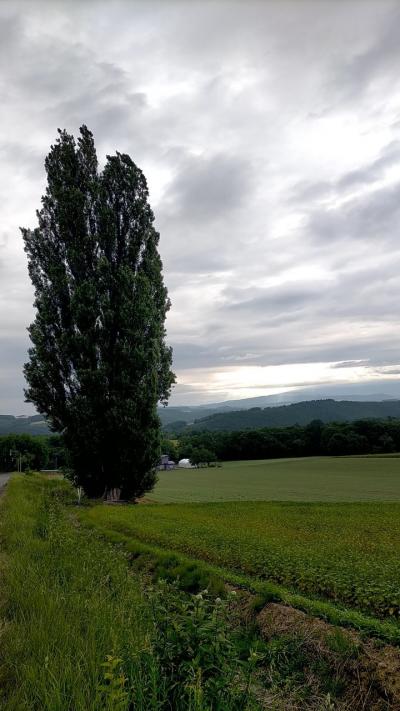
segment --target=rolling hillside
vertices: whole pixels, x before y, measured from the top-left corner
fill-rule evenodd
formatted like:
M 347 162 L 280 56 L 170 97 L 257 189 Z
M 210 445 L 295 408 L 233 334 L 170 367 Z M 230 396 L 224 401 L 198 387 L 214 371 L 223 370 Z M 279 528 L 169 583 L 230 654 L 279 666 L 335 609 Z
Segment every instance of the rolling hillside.
M 400 419 L 400 400 L 390 399 L 383 401 L 357 401 L 325 399 L 320 399 L 273 406 L 266 407 L 253 407 L 249 409 L 233 409 L 230 404 L 201 407 L 176 407 L 158 408 L 164 431 L 175 432 L 209 430 L 219 431 L 223 430 L 230 431 L 268 427 L 284 427 L 296 424 L 305 425 L 317 418 L 323 422 L 342 421 L 350 421 L 359 419 L 392 417 Z M 41 415 L 26 416 L 0 415 L 0 435 L 15 434 L 47 435 L 51 433 Z
M 337 384 L 309 387 L 268 395 L 218 402 L 213 402 L 203 405 L 169 405 L 158 410 L 163 427 L 177 432 L 185 428 L 185 424 L 191 424 L 197 421 L 218 413 L 248 410 L 255 407 L 264 409 L 308 401 L 332 400 L 371 403 L 395 400 L 400 400 L 400 380 L 386 380 L 384 381 L 370 381 L 358 383 Z
M 211 430 L 218 431 L 223 430 L 230 431 L 268 427 L 284 427 L 296 424 L 305 425 L 313 420 L 318 419 L 324 422 L 345 421 L 352 421 L 360 419 L 393 417 L 400 418 L 400 400 L 390 400 L 382 402 L 365 402 L 322 400 L 315 400 L 274 407 L 260 408 L 221 413 L 216 413 L 210 416 L 196 420 L 193 424 L 188 426 L 187 430 L 192 431 Z
M 47 425 L 44 421 L 42 415 L 24 416 L 17 417 L 12 415 L 0 415 L 0 435 L 15 434 L 46 435 L 50 434 L 50 431 Z

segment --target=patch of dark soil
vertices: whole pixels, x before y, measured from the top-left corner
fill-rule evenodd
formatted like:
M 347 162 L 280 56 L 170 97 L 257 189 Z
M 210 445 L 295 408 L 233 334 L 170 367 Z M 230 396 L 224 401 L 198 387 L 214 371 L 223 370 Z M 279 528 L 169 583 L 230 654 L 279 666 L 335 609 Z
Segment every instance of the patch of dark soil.
M 335 626 L 291 607 L 276 603 L 269 603 L 257 614 L 256 621 L 262 636 L 266 641 L 278 638 L 297 639 L 304 652 L 304 663 L 308 673 L 318 672 L 318 666 L 322 670 L 329 670 L 332 679 L 342 683 L 343 687 L 339 695 L 338 706 L 334 703 L 332 708 L 349 709 L 356 711 L 400 711 L 400 649 L 372 640 L 364 641 L 356 631 Z

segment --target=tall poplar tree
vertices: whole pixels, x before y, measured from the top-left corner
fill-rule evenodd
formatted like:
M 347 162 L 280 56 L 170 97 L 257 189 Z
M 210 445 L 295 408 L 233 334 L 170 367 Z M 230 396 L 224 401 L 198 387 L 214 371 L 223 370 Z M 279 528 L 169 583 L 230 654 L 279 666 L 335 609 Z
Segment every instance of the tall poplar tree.
M 165 342 L 165 318 L 170 304 L 162 276 L 162 265 L 158 250 L 159 236 L 153 225 L 154 216 L 148 202 L 148 191 L 145 177 L 127 154 L 108 155 L 104 170 L 99 172 L 93 137 L 85 125 L 77 141 L 65 131 L 60 132 L 46 159 L 47 186 L 35 229 L 22 229 L 30 276 L 35 290 L 36 317 L 29 329 L 32 345 L 24 371 L 28 386 L 24 394 L 49 421 L 52 428 L 63 434 L 76 480 L 90 496 L 101 496 L 113 491 L 123 498 L 135 498 L 152 488 L 156 479 L 155 469 L 159 456 L 160 426 L 156 403 L 167 401 L 174 378 L 171 368 L 172 352 Z

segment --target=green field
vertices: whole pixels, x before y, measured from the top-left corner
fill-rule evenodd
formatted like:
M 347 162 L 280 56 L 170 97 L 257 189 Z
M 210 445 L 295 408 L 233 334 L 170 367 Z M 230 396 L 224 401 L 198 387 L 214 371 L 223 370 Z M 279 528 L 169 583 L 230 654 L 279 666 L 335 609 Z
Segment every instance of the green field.
M 136 506 L 95 506 L 83 512 L 83 518 L 105 533 L 157 547 L 222 568 L 230 574 L 243 576 L 257 584 L 278 584 L 288 591 L 318 600 L 323 600 L 382 619 L 391 619 L 399 630 L 400 601 L 400 459 L 396 457 L 331 457 L 253 461 L 225 463 L 222 467 L 162 472 L 149 503 Z
M 286 501 L 400 501 L 400 457 L 370 457 L 325 457 L 227 462 L 220 468 L 207 468 L 188 470 L 174 470 L 167 472 L 160 472 L 158 483 L 149 498 L 162 503 L 180 502 L 243 501 L 257 501 L 261 500 Z
M 344 605 L 383 617 L 398 618 L 400 610 L 400 503 L 353 503 L 331 504 L 327 503 L 229 502 L 231 503 L 154 505 L 109 507 L 101 505 L 91 508 L 86 515 L 87 519 L 104 530 L 120 532 L 134 539 L 164 547 L 258 579 L 276 582 L 302 593 L 331 600 Z

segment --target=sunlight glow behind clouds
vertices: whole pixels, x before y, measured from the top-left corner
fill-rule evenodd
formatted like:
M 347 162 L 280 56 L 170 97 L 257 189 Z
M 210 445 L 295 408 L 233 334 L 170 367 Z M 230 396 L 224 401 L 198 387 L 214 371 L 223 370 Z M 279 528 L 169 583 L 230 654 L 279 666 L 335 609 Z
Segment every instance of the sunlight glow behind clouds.
M 382 388 L 385 389 L 385 379 L 390 380 L 399 375 L 399 368 L 387 367 L 376 369 L 361 364 L 345 368 L 345 378 L 339 363 L 295 363 L 290 365 L 272 366 L 252 366 L 229 367 L 224 370 L 209 370 L 186 371 L 180 381 L 180 385 L 185 388 L 184 395 L 187 399 L 187 391 L 191 389 L 192 395 L 196 395 L 198 401 L 204 403 L 226 399 L 237 399 L 254 397 L 259 394 L 268 395 L 300 389 L 317 384 L 333 385 L 347 382 L 360 383 L 378 379 L 382 382 Z

